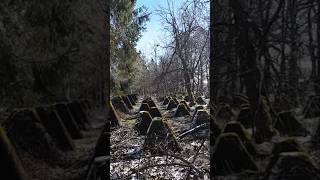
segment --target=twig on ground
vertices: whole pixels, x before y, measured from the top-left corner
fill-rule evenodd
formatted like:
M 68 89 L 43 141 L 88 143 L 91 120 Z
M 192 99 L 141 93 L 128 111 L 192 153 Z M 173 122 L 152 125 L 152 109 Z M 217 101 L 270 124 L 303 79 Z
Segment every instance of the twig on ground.
M 202 148 L 206 140 L 203 140 L 195 155 L 191 163 L 193 164 L 195 161 L 200 152 L 200 151 Z M 190 175 L 191 171 L 191 169 L 190 167 L 186 176 L 186 179 L 188 179 Z

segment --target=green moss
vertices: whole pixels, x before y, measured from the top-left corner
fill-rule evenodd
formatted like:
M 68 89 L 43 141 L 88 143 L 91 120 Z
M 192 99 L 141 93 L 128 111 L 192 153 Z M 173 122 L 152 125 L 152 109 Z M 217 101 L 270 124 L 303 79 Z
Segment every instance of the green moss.
M 157 117 L 152 120 L 152 121 L 148 129 L 146 137 L 144 144 L 144 150 L 148 150 L 152 153 L 164 153 L 160 150 L 169 149 L 173 151 L 180 151 L 181 149 L 176 139 L 176 137 L 169 124 L 166 119 Z

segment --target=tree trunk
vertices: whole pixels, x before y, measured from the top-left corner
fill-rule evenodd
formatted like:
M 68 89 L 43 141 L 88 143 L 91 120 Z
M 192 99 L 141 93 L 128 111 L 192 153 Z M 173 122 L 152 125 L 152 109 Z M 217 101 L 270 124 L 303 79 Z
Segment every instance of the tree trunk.
M 294 107 L 295 106 L 297 105 L 298 87 L 298 75 L 297 56 L 298 49 L 297 42 L 297 21 L 296 23 L 297 10 L 296 1 L 294 0 L 290 0 L 288 4 L 289 6 L 290 24 L 291 26 L 289 35 L 291 43 L 290 42 L 290 47 L 291 53 L 290 51 L 289 71 L 289 82 L 290 88 L 289 95 L 292 99 Z
M 310 79 L 313 80 L 314 80 L 316 73 L 316 59 L 314 50 L 315 50 L 314 44 L 314 40 L 312 32 L 313 31 L 312 16 L 312 8 L 311 6 L 308 10 L 308 33 L 309 43 L 308 48 L 310 56 L 311 65 L 311 70 Z M 313 4 L 313 1 L 310 2 Z
M 315 91 L 317 95 L 320 95 L 320 89 L 319 85 L 320 75 L 320 20 L 319 22 L 320 16 L 320 0 L 317 0 L 318 7 L 317 12 L 317 20 L 318 18 L 317 25 L 317 46 L 318 44 L 317 53 L 317 72 L 316 74 L 317 78 L 316 78 L 314 83 L 315 85 Z
M 186 60 L 182 59 L 181 58 L 181 62 L 183 66 L 183 70 L 184 68 L 183 72 L 185 84 L 185 87 L 187 91 L 188 97 L 190 97 L 191 100 L 193 100 L 193 97 L 191 87 L 190 77 L 188 72 L 188 68 Z
M 269 118 L 265 118 L 264 107 L 261 100 L 261 75 L 260 71 L 257 66 L 256 57 L 256 52 L 252 40 L 249 35 L 250 22 L 246 21 L 250 18 L 246 16 L 244 9 L 245 9 L 245 1 L 239 0 L 230 0 L 230 5 L 233 10 L 234 14 L 236 28 L 238 29 L 238 42 L 240 49 L 239 50 L 240 68 L 240 72 L 244 80 L 246 88 L 246 92 L 249 99 L 251 111 L 255 114 L 253 122 L 254 126 L 256 129 L 254 136 L 257 143 L 261 142 L 272 137 L 273 133 Z

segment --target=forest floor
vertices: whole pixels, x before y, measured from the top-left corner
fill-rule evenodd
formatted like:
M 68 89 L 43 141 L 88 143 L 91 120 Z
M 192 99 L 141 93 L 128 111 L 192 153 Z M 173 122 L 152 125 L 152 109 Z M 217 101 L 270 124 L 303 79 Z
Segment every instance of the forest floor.
M 112 132 L 111 133 L 111 157 L 112 155 L 110 170 L 111 179 L 177 179 L 175 180 L 186 179 L 188 173 L 190 173 L 189 179 L 199 179 L 197 178 L 200 174 L 205 179 L 209 179 L 210 160 L 209 149 L 209 141 L 208 134 L 205 134 L 200 137 L 196 138 L 193 136 L 188 136 L 178 141 L 182 149 L 182 153 L 167 154 L 160 156 L 152 155 L 145 153 L 139 153 L 144 143 L 145 136 L 139 135 L 133 127 L 137 120 L 137 117 L 142 99 L 140 99 L 138 103 L 134 106 L 133 115 L 127 115 L 121 114 L 122 118 L 121 127 Z M 168 119 L 169 124 L 176 135 L 180 135 L 183 130 L 189 129 L 191 125 L 191 120 L 192 116 L 189 116 L 174 118 L 173 114 L 176 108 L 172 110 L 166 110 L 166 106 L 163 106 L 162 103 L 153 98 L 153 99 L 162 115 Z M 191 107 L 191 115 L 194 113 L 194 107 Z
M 178 141 L 183 150 L 181 153 L 169 154 L 162 156 L 156 156 L 141 152 L 145 137 L 138 134 L 133 128 L 136 122 L 141 103 L 137 103 L 134 107 L 132 115 L 120 114 L 122 118 L 121 127 L 115 130 L 111 134 L 111 157 L 112 155 L 110 170 L 111 179 L 119 179 L 123 178 L 128 179 L 210 179 L 209 174 L 210 165 L 209 138 L 201 138 L 193 136 L 188 136 Z M 270 161 L 271 153 L 275 143 L 287 138 L 287 136 L 276 135 L 269 141 L 259 144 L 253 144 L 259 156 L 252 157 L 259 168 L 259 172 L 245 171 L 241 173 L 224 176 L 211 177 L 211 179 L 220 180 L 252 180 L 263 179 L 265 176 L 265 170 Z M 320 117 L 312 118 L 305 118 L 302 114 L 302 108 L 295 109 L 297 119 L 307 131 L 307 135 L 291 137 L 297 140 L 303 147 L 318 167 L 320 167 L 320 148 L 311 143 L 312 138 L 314 135 L 320 122 Z M 175 118 L 173 116 L 175 109 L 168 111 L 162 103 L 153 98 L 162 115 L 168 118 L 169 123 L 176 135 L 182 134 L 180 133 L 189 128 L 191 124 L 191 116 Z M 217 120 L 217 122 L 222 128 L 229 121 Z M 235 115 L 232 121 L 238 114 L 240 109 L 232 109 Z M 194 107 L 191 107 L 191 115 L 194 113 Z M 251 129 L 245 129 L 251 135 Z M 186 177 L 189 172 L 190 174 L 189 178 Z M 200 146 L 201 150 L 197 153 Z M 140 98 L 139 102 L 143 101 Z M 201 178 L 198 177 L 201 173 Z M 192 169 L 191 173 L 188 171 Z
M 297 119 L 307 131 L 307 136 L 287 136 L 277 135 L 273 137 L 270 141 L 265 142 L 261 144 L 254 144 L 254 146 L 260 156 L 258 157 L 253 157 L 254 160 L 258 167 L 259 172 L 246 171 L 238 174 L 234 174 L 226 176 L 221 176 L 211 177 L 211 179 L 218 180 L 256 180 L 258 179 L 265 180 L 265 171 L 269 163 L 273 148 L 276 143 L 288 138 L 293 138 L 303 147 L 305 152 L 308 154 L 318 167 L 320 167 L 320 150 L 319 145 L 315 145 L 311 142 L 314 135 L 316 131 L 319 126 L 320 121 L 320 117 L 310 118 L 304 118 L 304 115 L 302 113 L 303 108 L 300 107 L 293 110 L 295 113 Z M 246 129 L 248 134 L 252 135 L 252 129 Z M 240 110 L 235 110 L 234 113 L 236 114 L 236 118 Z M 220 123 L 224 128 L 225 123 Z M 234 120 L 236 119 L 231 119 Z
M 90 110 L 88 118 L 91 123 L 91 127 L 86 131 L 82 131 L 84 137 L 80 139 L 72 139 L 75 145 L 75 149 L 71 151 L 65 152 L 62 154 L 64 155 L 63 162 L 58 163 L 60 164 L 49 163 L 44 160 L 35 159 L 27 155 L 22 155 L 22 161 L 26 171 L 31 177 L 32 179 L 39 180 L 80 180 L 85 179 L 89 162 L 94 152 L 95 147 L 99 136 L 105 123 L 105 116 L 102 110 Z

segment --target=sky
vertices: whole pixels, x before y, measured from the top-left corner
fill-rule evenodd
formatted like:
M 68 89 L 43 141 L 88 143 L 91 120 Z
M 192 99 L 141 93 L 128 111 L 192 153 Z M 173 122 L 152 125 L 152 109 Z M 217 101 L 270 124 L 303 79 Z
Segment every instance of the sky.
M 163 7 L 167 7 L 167 0 L 137 0 L 136 7 L 138 7 L 145 6 L 151 14 L 150 16 L 150 20 L 146 23 L 146 29 L 143 33 L 142 31 L 142 36 L 139 41 L 138 40 L 137 47 L 138 51 L 141 51 L 143 55 L 145 55 L 149 60 L 154 57 L 154 45 L 156 44 L 160 44 L 161 46 L 161 40 L 165 37 L 165 33 L 162 27 L 163 27 L 160 16 L 156 14 L 155 10 L 160 6 Z M 185 3 L 185 0 L 169 0 L 169 2 L 173 2 L 174 7 L 175 9 L 181 6 L 184 1 Z M 159 46 L 158 49 L 157 56 L 161 54 L 161 49 Z

